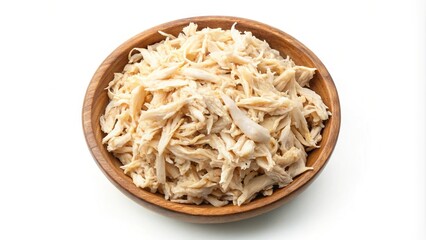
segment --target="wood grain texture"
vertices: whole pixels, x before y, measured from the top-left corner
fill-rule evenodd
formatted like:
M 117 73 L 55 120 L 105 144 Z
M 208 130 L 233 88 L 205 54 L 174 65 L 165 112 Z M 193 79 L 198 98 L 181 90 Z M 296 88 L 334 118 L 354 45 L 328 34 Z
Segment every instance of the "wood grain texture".
M 97 164 L 112 183 L 125 194 L 143 206 L 164 215 L 191 222 L 202 223 L 220 223 L 240 220 L 252 217 L 272 210 L 282 205 L 293 198 L 310 184 L 313 179 L 317 176 L 326 164 L 332 153 L 338 138 L 341 118 L 338 93 L 331 77 L 324 65 L 308 48 L 291 36 L 273 27 L 252 20 L 234 17 L 214 16 L 205 16 L 182 19 L 156 26 L 137 35 L 125 42 L 110 54 L 99 67 L 93 77 L 88 87 L 83 105 L 82 116 L 83 128 L 87 144 Z M 268 42 L 272 48 L 277 49 L 284 56 L 289 55 L 297 65 L 301 65 L 318 68 L 310 87 L 318 93 L 329 108 L 333 115 L 325 124 L 320 148 L 311 152 L 308 157 L 307 165 L 313 167 L 314 171 L 308 171 L 295 178 L 293 182 L 284 188 L 276 190 L 271 196 L 259 198 L 243 206 L 237 206 L 229 205 L 219 208 L 208 205 L 190 205 L 175 203 L 165 200 L 162 195 L 151 193 L 135 186 L 130 177 L 126 176 L 119 167 L 121 163 L 113 155 L 109 153 L 101 142 L 104 135 L 100 128 L 99 118 L 103 114 L 108 101 L 107 93 L 104 89 L 112 79 L 115 72 L 121 72 L 128 60 L 128 52 L 135 47 L 143 47 L 160 41 L 165 38 L 157 32 L 162 31 L 176 35 L 191 22 L 197 23 L 200 29 L 206 27 L 228 29 L 236 22 L 238 31 L 251 31 L 253 35 Z

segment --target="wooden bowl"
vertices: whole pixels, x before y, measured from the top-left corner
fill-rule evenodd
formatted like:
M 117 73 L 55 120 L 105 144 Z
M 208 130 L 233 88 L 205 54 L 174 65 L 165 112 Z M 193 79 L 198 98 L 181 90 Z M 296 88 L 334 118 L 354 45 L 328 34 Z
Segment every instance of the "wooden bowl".
M 82 114 L 83 129 L 88 146 L 97 164 L 112 183 L 126 195 L 143 206 L 161 214 L 186 221 L 200 223 L 220 223 L 240 220 L 252 217 L 272 210 L 284 204 L 301 192 L 320 172 L 331 155 L 338 137 L 340 125 L 340 108 L 337 90 L 330 75 L 320 60 L 306 47 L 294 38 L 280 30 L 256 21 L 234 17 L 212 16 L 189 18 L 173 21 L 154 27 L 135 36 L 124 43 L 111 53 L 98 68 L 89 85 L 85 96 Z M 113 78 L 113 73 L 120 72 L 128 61 L 128 52 L 135 47 L 143 47 L 160 41 L 165 38 L 158 33 L 159 30 L 176 35 L 191 22 L 197 23 L 200 29 L 206 27 L 215 28 L 230 29 L 233 23 L 237 22 L 237 29 L 241 31 L 251 31 L 253 35 L 268 42 L 271 47 L 280 51 L 283 56 L 289 55 L 297 65 L 301 65 L 318 68 L 315 76 L 311 83 L 311 88 L 319 94 L 332 113 L 332 117 L 325 123 L 321 148 L 311 151 L 308 157 L 307 165 L 312 166 L 314 170 L 305 172 L 297 177 L 288 186 L 276 190 L 271 196 L 258 198 L 248 204 L 241 206 L 228 205 L 223 207 L 215 207 L 208 205 L 190 205 L 175 203 L 165 200 L 161 194 L 154 194 L 135 186 L 130 178 L 119 168 L 121 164 L 106 148 L 101 142 L 104 135 L 101 131 L 99 120 L 109 100 L 105 88 Z

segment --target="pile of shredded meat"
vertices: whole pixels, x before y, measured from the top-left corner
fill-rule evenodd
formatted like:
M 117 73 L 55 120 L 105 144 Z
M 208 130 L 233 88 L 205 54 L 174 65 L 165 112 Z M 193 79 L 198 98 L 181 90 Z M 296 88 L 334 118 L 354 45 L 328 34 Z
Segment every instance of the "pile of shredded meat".
M 135 48 L 129 54 L 129 61 L 122 73 L 117 73 L 107 88 L 110 100 L 100 121 L 102 131 L 106 133 L 103 142 L 107 147 L 123 164 L 122 168 L 138 187 L 163 194 L 165 198 L 173 202 L 197 204 L 209 203 L 215 206 L 223 206 L 230 203 L 241 205 L 249 202 L 258 195 L 271 195 L 276 187 L 283 187 L 290 183 L 294 177 L 310 169 L 306 165 L 307 151 L 318 148 L 324 121 L 331 115 L 320 96 L 307 87 L 316 69 L 296 65 L 289 57 L 284 58 L 266 42 L 258 39 L 249 32 L 239 32 L 234 26 L 229 30 L 205 28 L 197 32 L 197 24 L 190 23 L 177 37 L 160 31 L 165 40 L 144 48 Z

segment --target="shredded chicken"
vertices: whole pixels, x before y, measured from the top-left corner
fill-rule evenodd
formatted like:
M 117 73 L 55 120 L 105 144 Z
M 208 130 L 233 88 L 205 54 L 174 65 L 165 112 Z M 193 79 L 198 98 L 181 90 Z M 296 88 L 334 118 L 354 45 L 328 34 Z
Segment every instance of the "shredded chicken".
M 121 74 L 117 72 L 107 88 L 110 101 L 100 119 L 101 128 L 106 134 L 103 140 L 107 147 L 123 164 L 122 168 L 138 187 L 163 194 L 166 199 L 177 203 L 210 204 L 218 207 L 229 204 L 240 205 L 247 203 L 260 195 L 271 195 L 276 188 L 286 186 L 298 175 L 312 168 L 306 166 L 307 152 L 318 147 L 324 123 L 331 114 L 319 95 L 307 88 L 315 73 L 315 69 L 297 65 L 288 57 L 284 58 L 266 42 L 258 39 L 249 32 L 239 32 L 234 26 L 229 30 L 205 28 L 197 32 L 197 25 L 191 22 L 177 37 L 160 31 L 166 40 L 143 48 L 135 48 L 129 54 L 129 61 Z

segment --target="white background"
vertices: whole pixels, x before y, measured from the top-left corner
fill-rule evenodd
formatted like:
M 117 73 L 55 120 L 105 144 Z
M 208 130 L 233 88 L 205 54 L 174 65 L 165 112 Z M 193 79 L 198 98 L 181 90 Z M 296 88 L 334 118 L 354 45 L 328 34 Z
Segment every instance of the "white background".
M 2 166 L 0 172 L 0 239 L 76 239 L 93 237 L 99 239 L 345 239 L 426 239 L 426 166 L 425 162 L 426 62 L 426 1 L 281 1 L 198 1 L 121 1 L 115 3 L 64 1 L 1 1 L 0 6 L 0 105 L 0 145 Z M 308 189 L 292 202 L 268 214 L 241 222 L 218 225 L 200 225 L 181 222 L 158 215 L 137 205 L 122 194 L 105 178 L 92 159 L 85 142 L 81 125 L 81 108 L 86 88 L 93 74 L 103 59 L 120 44 L 132 36 L 148 28 L 171 20 L 198 15 L 229 15 L 250 18 L 277 27 L 297 38 L 318 55 L 330 72 L 339 90 L 342 112 L 342 123 L 339 140 L 333 155 L 323 172 Z

